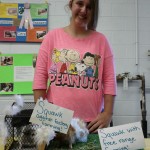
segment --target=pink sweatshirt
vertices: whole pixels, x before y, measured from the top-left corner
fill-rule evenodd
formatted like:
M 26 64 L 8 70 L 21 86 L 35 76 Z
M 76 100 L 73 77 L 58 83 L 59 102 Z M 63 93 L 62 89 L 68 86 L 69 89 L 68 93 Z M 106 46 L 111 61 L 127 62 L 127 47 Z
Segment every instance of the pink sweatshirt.
M 33 89 L 48 89 L 47 93 L 47 97 L 48 101 L 60 106 L 74 111 L 74 117 L 79 117 L 85 121 L 89 122 L 95 118 L 100 111 L 103 101 L 103 94 L 116 95 L 116 79 L 112 51 L 106 38 L 103 34 L 95 31 L 87 37 L 83 38 L 75 38 L 67 34 L 62 28 L 51 30 L 47 35 L 46 35 L 42 43 L 40 48 L 36 65 L 36 69 L 34 78 Z M 49 86 L 47 82 L 48 78 L 50 82 Z

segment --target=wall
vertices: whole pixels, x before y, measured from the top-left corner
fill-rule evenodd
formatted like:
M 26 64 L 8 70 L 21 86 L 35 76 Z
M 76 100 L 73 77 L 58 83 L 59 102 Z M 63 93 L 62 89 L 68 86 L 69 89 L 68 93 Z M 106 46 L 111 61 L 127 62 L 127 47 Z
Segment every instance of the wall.
M 148 131 L 150 134 L 150 110 L 148 110 L 150 103 L 150 66 L 150 58 L 147 54 L 148 49 L 150 49 L 150 0 L 100 0 L 100 17 L 97 30 L 102 32 L 107 36 L 114 51 L 116 69 L 117 75 L 126 72 L 130 72 L 130 76 L 134 76 L 138 74 L 142 75 L 144 74 L 146 78 L 146 101 L 147 111 Z M 140 121 L 142 117 L 141 116 L 140 100 L 141 98 L 140 89 L 141 83 L 138 81 L 129 82 L 128 90 L 123 90 L 123 82 L 118 82 L 118 92 L 114 109 L 114 115 L 113 119 L 114 125 L 119 125 L 131 122 Z M 63 10 L 66 8 L 64 7 L 69 0 L 48 0 L 49 6 L 49 30 L 58 27 L 62 27 L 68 24 L 70 14 Z M 40 44 L 6 43 L 0 43 L 0 51 L 3 53 L 37 53 L 39 48 Z M 5 105 L 14 101 L 13 96 L 0 96 L 0 113 L 2 117 L 2 111 Z M 24 0 L 2 0 L 2 2 L 12 2 L 16 3 L 27 2 Z M 27 101 L 33 101 L 33 95 L 27 95 L 23 97 Z M 31 0 L 30 2 L 36 3 L 42 3 L 46 1 L 42 0 Z M 136 21 L 136 13 L 138 17 Z M 136 5 L 138 1 L 138 6 Z M 136 28 L 137 27 L 137 32 L 136 33 Z

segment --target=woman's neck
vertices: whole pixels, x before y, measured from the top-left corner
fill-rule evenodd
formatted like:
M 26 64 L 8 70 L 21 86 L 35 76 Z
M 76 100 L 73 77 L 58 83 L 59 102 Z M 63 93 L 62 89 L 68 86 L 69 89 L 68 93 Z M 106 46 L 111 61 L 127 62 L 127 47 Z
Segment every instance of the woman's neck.
M 85 28 L 79 27 L 75 27 L 75 26 L 71 24 L 67 26 L 63 29 L 67 32 L 67 33 L 74 37 L 76 37 L 80 38 L 88 36 L 92 31 Z

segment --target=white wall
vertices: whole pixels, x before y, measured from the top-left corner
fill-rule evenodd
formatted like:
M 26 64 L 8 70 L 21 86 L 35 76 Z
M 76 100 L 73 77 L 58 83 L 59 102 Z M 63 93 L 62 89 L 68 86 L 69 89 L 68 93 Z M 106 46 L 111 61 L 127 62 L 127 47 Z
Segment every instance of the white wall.
M 97 30 L 105 34 L 108 38 L 111 44 L 114 51 L 116 69 L 117 75 L 126 72 L 130 72 L 133 77 L 138 74 L 142 75 L 144 74 L 146 78 L 146 99 L 147 111 L 148 131 L 150 134 L 150 112 L 149 108 L 150 104 L 150 67 L 150 56 L 147 55 L 148 49 L 150 49 L 150 0 L 100 0 L 100 17 L 98 26 Z M 114 125 L 118 125 L 127 123 L 131 122 L 140 121 L 141 119 L 140 98 L 141 100 L 140 89 L 141 84 L 139 81 L 129 82 L 128 90 L 123 90 L 123 86 L 122 82 L 118 82 L 118 94 L 116 100 L 114 111 L 114 115 L 113 119 Z M 69 18 L 69 13 L 66 12 L 64 7 L 69 0 L 48 0 L 49 6 L 49 30 L 58 27 L 62 27 L 68 24 Z M 0 43 L 0 51 L 3 53 L 37 53 L 39 48 L 40 44 L 16 43 Z M 0 96 L 0 113 L 2 117 L 3 109 L 5 105 L 14 101 L 13 96 Z M 137 13 L 138 17 L 138 30 L 137 34 L 138 36 L 138 40 L 136 40 L 136 2 L 138 2 L 138 9 Z M 26 2 L 26 0 L 0 0 L 5 3 L 10 2 L 17 3 Z M 33 101 L 33 96 L 31 95 L 24 96 L 26 101 Z M 30 0 L 31 3 L 44 3 L 44 0 Z M 138 57 L 137 59 L 138 65 L 136 65 L 136 42 L 137 46 Z

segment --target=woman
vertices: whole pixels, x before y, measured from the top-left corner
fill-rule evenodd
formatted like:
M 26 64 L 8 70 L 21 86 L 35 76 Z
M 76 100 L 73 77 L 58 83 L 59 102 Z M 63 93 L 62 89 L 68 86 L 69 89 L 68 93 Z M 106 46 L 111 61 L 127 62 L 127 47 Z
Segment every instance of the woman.
M 116 84 L 114 67 L 113 60 L 113 55 L 111 49 L 107 40 L 105 36 L 100 33 L 95 31 L 97 25 L 98 17 L 98 12 L 99 0 L 69 0 L 69 7 L 72 14 L 69 25 L 63 28 L 54 29 L 47 34 L 44 39 L 41 45 L 39 52 L 37 61 L 33 87 L 34 93 L 34 98 L 36 102 L 39 97 L 47 98 L 49 102 L 74 111 L 74 117 L 78 117 L 82 119 L 86 122 L 88 122 L 88 128 L 90 132 L 97 132 L 97 129 L 100 128 L 107 127 L 111 120 L 113 112 L 114 98 L 116 94 Z M 55 72 L 51 72 L 50 69 L 55 63 Z M 104 98 L 104 110 L 105 111 L 101 112 L 101 108 L 103 103 Z M 48 78 L 50 81 L 50 85 L 47 89 L 47 82 Z M 61 51 L 65 51 L 66 52 L 61 55 Z M 64 73 L 61 72 L 64 65 Z M 52 60 L 57 59 L 57 63 Z M 62 56 L 64 61 L 62 63 Z

